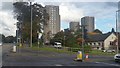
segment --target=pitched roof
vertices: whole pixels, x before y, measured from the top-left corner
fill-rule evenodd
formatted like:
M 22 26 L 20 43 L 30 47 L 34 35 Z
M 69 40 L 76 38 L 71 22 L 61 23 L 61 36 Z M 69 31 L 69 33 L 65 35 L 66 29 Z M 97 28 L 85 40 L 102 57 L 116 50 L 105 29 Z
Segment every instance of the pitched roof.
M 105 34 L 100 34 L 92 35 L 88 35 L 87 42 L 91 42 L 100 41 L 104 41 L 107 37 L 113 33 L 114 32 L 109 32 Z

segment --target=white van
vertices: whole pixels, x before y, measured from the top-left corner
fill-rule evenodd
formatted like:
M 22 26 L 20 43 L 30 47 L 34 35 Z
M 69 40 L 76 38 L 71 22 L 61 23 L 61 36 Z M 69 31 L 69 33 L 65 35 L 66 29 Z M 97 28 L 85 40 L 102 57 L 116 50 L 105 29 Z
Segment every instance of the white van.
M 62 48 L 62 47 L 61 43 L 57 42 L 55 42 L 54 45 L 55 48 Z

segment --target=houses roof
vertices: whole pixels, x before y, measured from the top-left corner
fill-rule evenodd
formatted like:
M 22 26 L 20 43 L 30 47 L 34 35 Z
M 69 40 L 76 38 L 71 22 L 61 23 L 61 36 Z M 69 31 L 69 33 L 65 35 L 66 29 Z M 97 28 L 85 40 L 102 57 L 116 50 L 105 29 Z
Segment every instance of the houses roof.
M 100 41 L 104 41 L 107 37 L 113 33 L 116 34 L 113 32 L 109 32 L 105 34 L 98 34 L 92 35 L 88 35 L 87 42 L 91 42 Z

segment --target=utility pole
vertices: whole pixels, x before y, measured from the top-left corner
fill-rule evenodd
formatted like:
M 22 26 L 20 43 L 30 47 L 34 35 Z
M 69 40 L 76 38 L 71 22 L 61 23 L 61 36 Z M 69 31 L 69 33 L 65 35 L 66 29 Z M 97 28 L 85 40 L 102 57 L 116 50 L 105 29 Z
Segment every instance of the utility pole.
M 84 58 L 84 43 L 85 41 L 84 36 L 85 36 L 84 33 L 85 35 L 84 31 L 85 33 L 84 29 L 85 31 L 85 26 L 88 26 L 86 25 L 82 25 L 80 26 L 82 29 L 82 62 L 84 60 L 83 56 Z
M 118 13 L 120 10 L 117 10 L 116 13 L 116 33 L 117 39 L 116 43 L 117 47 L 117 55 L 119 52 L 119 47 L 118 44 L 119 46 L 118 41 L 119 43 L 118 38 L 118 25 L 117 27 L 118 23 Z
M 32 47 L 32 2 L 30 2 L 30 6 L 31 12 L 31 31 L 30 42 L 30 47 Z
M 84 57 L 83 59 L 84 56 L 83 57 L 84 52 L 84 26 L 82 26 L 82 60 L 84 60 Z

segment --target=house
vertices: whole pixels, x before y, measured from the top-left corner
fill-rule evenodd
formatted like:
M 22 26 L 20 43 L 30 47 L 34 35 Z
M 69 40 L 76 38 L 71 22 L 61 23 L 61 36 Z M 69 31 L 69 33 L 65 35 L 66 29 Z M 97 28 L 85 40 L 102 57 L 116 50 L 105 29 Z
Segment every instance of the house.
M 117 33 L 112 31 L 104 34 L 102 34 L 88 35 L 87 41 L 86 41 L 88 45 L 91 45 L 93 49 L 106 50 L 112 50 L 110 49 L 114 50 L 112 49 L 116 50 L 117 46 L 116 48 L 116 44 L 113 44 L 113 41 L 114 43 L 117 37 L 116 34 Z

